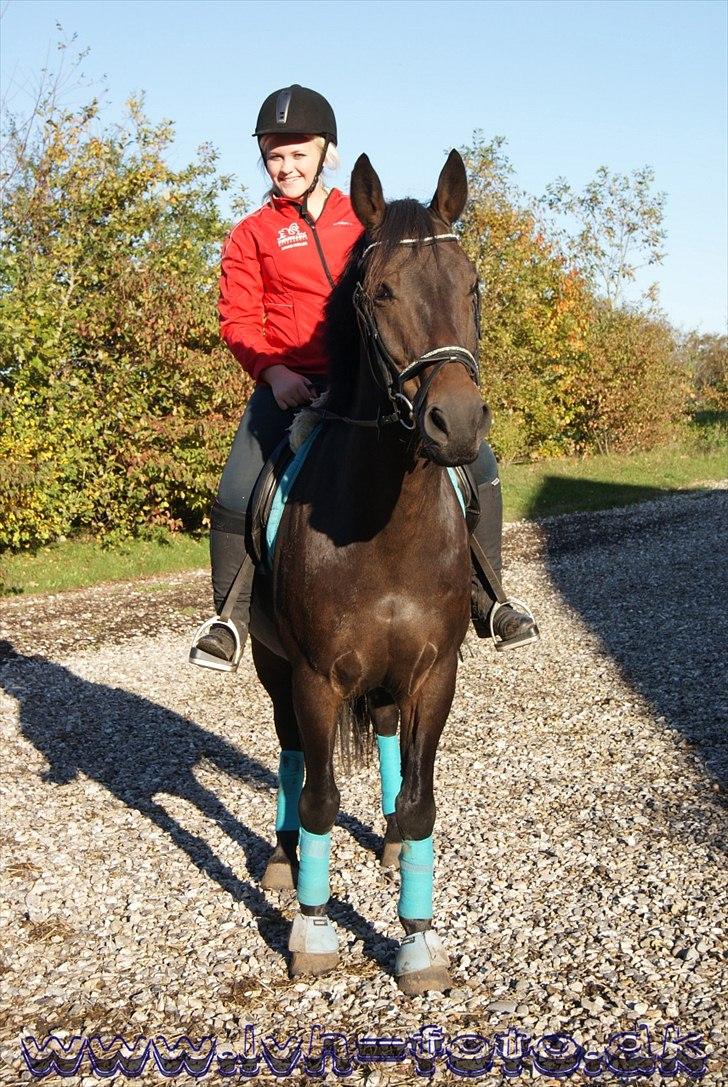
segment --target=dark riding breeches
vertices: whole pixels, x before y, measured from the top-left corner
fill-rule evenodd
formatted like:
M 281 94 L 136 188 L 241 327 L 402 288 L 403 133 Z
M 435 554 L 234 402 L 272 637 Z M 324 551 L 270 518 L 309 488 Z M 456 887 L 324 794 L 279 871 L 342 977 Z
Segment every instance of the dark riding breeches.
M 480 518 L 474 530 L 473 535 L 485 553 L 499 580 L 502 574 L 502 541 L 503 507 L 502 493 L 496 458 L 490 445 L 484 441 L 481 445 L 477 460 L 470 466 L 477 484 L 480 507 Z M 491 600 L 495 602 L 496 597 L 491 586 L 486 582 L 484 586 Z
M 249 499 L 259 473 L 293 421 L 294 409 L 281 410 L 276 403 L 270 386 L 262 384 L 257 386 L 248 402 L 220 480 L 218 495 L 211 514 L 211 554 L 214 601 L 218 613 L 245 555 L 245 515 Z M 478 486 L 481 515 L 474 534 L 498 576 L 501 572 L 502 499 L 496 459 L 488 443 L 483 442 L 476 460 L 471 467 Z M 242 588 L 232 617 L 246 623 L 250 605 L 251 583 Z M 495 596 L 487 584 L 486 589 L 493 600 Z

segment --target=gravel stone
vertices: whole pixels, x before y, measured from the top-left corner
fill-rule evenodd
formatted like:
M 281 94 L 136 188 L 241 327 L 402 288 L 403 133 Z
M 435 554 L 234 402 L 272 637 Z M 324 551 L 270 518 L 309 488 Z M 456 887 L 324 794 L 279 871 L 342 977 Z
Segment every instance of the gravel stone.
M 288 979 L 286 948 L 296 897 L 259 888 L 273 836 L 278 751 L 270 706 L 247 653 L 235 678 L 192 669 L 185 661 L 195 624 L 209 613 L 209 575 L 204 571 L 45 597 L 12 598 L 0 606 L 0 741 L 3 758 L 0 926 L 0 1064 L 5 1083 L 33 1082 L 20 1056 L 20 1036 L 77 1035 L 214 1038 L 242 1053 L 246 1031 L 307 1039 L 313 1026 L 347 1034 L 407 1035 L 429 1022 L 451 1034 L 520 1028 L 533 1035 L 560 1028 L 594 1048 L 640 1019 L 660 1041 L 668 1023 L 700 1034 L 713 1051 L 706 1084 L 727 1084 L 726 1049 L 728 872 L 725 862 L 727 738 L 725 567 L 719 548 L 728 513 L 725 488 L 713 488 L 628 508 L 505 527 L 506 583 L 538 616 L 543 638 L 535 649 L 498 654 L 471 634 L 464 647 L 457 692 L 435 765 L 435 924 L 453 960 L 453 989 L 409 999 L 397 990 L 392 964 L 402 933 L 396 916 L 399 875 L 381 870 L 375 858 L 384 830 L 378 799 L 376 762 L 338 779 L 343 805 L 333 832 L 331 918 L 340 936 L 341 966 L 323 979 Z M 357 1067 L 350 1083 L 402 1083 L 405 1068 Z M 98 1083 L 86 1064 L 76 1082 Z M 150 1065 L 138 1082 L 160 1082 Z

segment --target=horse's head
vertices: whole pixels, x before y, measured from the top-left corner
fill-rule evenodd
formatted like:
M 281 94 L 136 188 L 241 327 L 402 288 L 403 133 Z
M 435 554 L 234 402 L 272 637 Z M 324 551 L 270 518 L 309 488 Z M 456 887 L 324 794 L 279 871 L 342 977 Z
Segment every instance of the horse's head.
M 353 296 L 375 380 L 390 393 L 405 425 L 418 428 L 423 454 L 442 465 L 455 465 L 474 461 L 490 418 L 478 388 L 478 283 L 476 271 L 452 231 L 452 225 L 461 215 L 467 199 L 467 179 L 461 155 L 452 150 L 440 175 L 435 194 L 429 208 L 411 199 L 385 203 L 380 181 L 366 154 L 358 157 L 351 179 L 351 203 L 366 232 L 359 282 Z

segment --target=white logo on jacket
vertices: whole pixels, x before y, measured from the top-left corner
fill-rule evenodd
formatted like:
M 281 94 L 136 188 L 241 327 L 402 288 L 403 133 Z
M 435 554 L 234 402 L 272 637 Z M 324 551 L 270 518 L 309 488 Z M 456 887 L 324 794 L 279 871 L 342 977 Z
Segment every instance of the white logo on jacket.
M 296 247 L 307 246 L 309 242 L 308 236 L 305 231 L 300 230 L 299 224 L 295 222 L 279 230 L 277 238 L 278 246 L 283 250 L 291 249 Z

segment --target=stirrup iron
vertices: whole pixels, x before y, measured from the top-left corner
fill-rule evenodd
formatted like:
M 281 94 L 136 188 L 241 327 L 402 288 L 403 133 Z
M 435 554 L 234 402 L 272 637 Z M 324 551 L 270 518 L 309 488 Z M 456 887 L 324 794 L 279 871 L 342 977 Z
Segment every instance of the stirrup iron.
M 243 648 L 238 630 L 230 618 L 224 618 L 216 615 L 201 624 L 193 638 L 188 659 L 191 664 L 223 672 L 236 672 L 242 656 Z M 235 640 L 235 650 L 232 660 L 228 661 L 198 648 L 198 642 L 209 633 L 214 625 L 222 625 L 231 631 Z
M 533 613 L 526 603 L 514 597 L 510 597 L 502 601 L 496 601 L 491 610 L 489 617 L 489 631 L 491 639 L 495 647 L 496 651 L 503 651 L 508 648 L 516 648 L 504 644 L 502 639 L 497 641 L 494 629 L 494 619 L 497 612 L 502 608 L 507 606 L 516 607 L 529 617 L 534 624 L 536 630 L 538 633 L 538 628 L 535 617 Z M 519 648 L 521 644 L 528 644 L 528 642 L 519 643 Z

